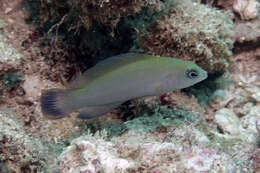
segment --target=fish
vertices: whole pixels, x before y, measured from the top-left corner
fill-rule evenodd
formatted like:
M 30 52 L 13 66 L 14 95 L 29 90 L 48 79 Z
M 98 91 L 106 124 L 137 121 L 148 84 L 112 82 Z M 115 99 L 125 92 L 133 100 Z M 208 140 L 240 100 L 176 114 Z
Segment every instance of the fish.
M 80 76 L 70 83 L 67 89 L 52 89 L 42 93 L 40 100 L 42 113 L 46 116 L 53 119 L 63 118 L 73 112 L 79 111 L 78 118 L 86 120 L 89 119 L 96 119 L 112 110 L 128 100 L 150 96 L 157 96 L 169 92 L 189 87 L 207 78 L 207 71 L 204 70 L 195 63 L 191 61 L 185 61 L 177 58 L 156 56 L 139 53 L 126 53 L 110 57 L 98 63 L 93 67 L 89 69 Z

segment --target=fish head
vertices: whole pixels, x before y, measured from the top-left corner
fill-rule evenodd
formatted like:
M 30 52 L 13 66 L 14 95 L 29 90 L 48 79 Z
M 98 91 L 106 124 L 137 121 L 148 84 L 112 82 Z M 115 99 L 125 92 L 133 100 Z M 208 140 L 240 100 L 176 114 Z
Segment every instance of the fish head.
M 193 85 L 202 81 L 208 77 L 208 73 L 192 61 L 180 61 L 177 68 L 175 65 L 175 69 L 173 71 L 172 76 L 174 79 L 174 84 L 173 84 L 176 88 L 174 89 L 181 89 L 189 87 Z

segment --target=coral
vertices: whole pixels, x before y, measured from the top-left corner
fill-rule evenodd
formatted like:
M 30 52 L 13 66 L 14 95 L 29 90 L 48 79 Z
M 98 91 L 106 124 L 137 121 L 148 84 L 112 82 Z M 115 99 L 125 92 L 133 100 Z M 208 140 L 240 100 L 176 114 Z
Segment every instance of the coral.
M 227 155 L 222 153 L 222 154 L 210 149 L 204 148 L 195 147 L 193 152 L 192 150 L 190 154 L 187 154 L 186 158 L 187 160 L 185 164 L 187 168 L 192 170 L 200 172 L 207 171 L 217 170 L 225 172 L 230 172 L 235 171 L 235 163 L 231 161 L 230 157 Z M 221 163 L 225 163 L 222 168 L 218 167 L 218 163 L 219 165 Z
M 186 60 L 193 60 L 203 68 L 211 73 L 227 69 L 228 63 L 232 61 L 232 54 L 231 49 L 233 46 L 233 22 L 225 15 L 219 11 L 203 5 L 187 0 L 178 2 L 170 9 L 169 13 L 159 18 L 154 25 L 147 29 L 149 31 L 141 36 L 141 48 L 145 51 L 150 52 L 154 54 L 173 57 L 179 57 Z
M 28 135 L 48 141 L 62 142 L 61 139 L 64 140 L 70 137 L 79 131 L 77 126 L 75 124 L 75 116 L 59 121 L 53 121 L 43 118 L 40 108 L 39 99 L 42 90 L 52 88 L 62 88 L 66 81 L 75 74 L 75 71 L 70 71 L 73 63 L 67 61 L 68 51 L 58 39 L 52 42 L 47 42 L 47 38 L 42 38 L 42 34 L 40 31 L 36 31 L 34 27 L 25 23 L 26 13 L 23 8 L 17 8 L 13 6 L 19 1 L 21 0 L 13 1 L 3 0 L 0 6 L 0 17 L 4 24 L 4 28 L 0 30 L 0 86 L 0 93 L 1 91 L 0 102 L 2 108 L 13 108 L 15 120 L 22 123 L 21 127 Z M 4 9 L 8 9 L 10 9 L 7 15 L 4 13 Z
M 253 118 L 250 123 L 249 119 L 245 121 L 252 124 L 248 125 L 247 129 L 243 128 L 242 123 L 239 119 L 235 113 L 228 109 L 226 109 L 224 108 L 217 111 L 215 117 L 216 123 L 217 123 L 220 130 L 223 135 L 221 134 L 217 134 L 222 137 L 231 138 L 236 137 L 246 141 L 249 142 L 255 143 L 256 141 L 257 131 L 256 133 L 255 116 L 254 119 L 250 114 L 246 117 L 248 118 Z M 249 128 L 254 128 L 254 130 L 253 131 Z
M 14 117 L 10 110 L 1 110 L 0 113 L 0 164 L 5 166 L 0 166 L 0 172 L 27 172 L 25 171 L 34 172 L 38 172 L 43 170 L 46 165 L 44 164 L 48 159 L 52 160 L 53 155 L 49 153 L 47 156 L 48 149 L 43 145 L 40 140 L 34 139 L 28 136 L 23 129 L 23 125 L 17 120 Z
M 59 160 L 61 161 L 60 168 L 58 172 L 65 173 L 87 172 L 100 172 L 113 173 L 117 170 L 123 172 L 133 164 L 125 159 L 120 158 L 117 153 L 117 151 L 114 146 L 111 142 L 107 142 L 102 139 L 97 138 L 89 136 L 84 136 L 77 139 L 73 140 L 72 144 L 60 155 Z M 71 161 L 71 159 L 75 160 L 72 162 Z
M 103 130 L 101 134 L 106 134 L 107 129 L 109 132 L 109 138 L 105 135 L 97 135 L 93 136 L 87 135 L 74 140 L 70 146 L 64 150 L 63 154 L 59 156 L 58 172 L 65 172 L 69 170 L 73 172 L 87 171 L 92 172 L 116 172 L 128 173 L 141 172 L 139 173 L 152 172 L 154 173 L 175 171 L 176 172 L 225 172 L 229 173 L 242 171 L 243 172 L 255 172 L 259 170 L 259 146 L 257 145 L 259 141 L 259 102 L 256 96 L 259 94 L 259 78 L 255 76 L 258 72 L 259 61 L 258 54 L 254 52 L 237 55 L 238 62 L 236 67 L 236 71 L 230 76 L 233 82 L 218 79 L 213 85 L 227 85 L 224 83 L 229 83 L 228 87 L 223 90 L 221 96 L 225 96 L 225 99 L 215 99 L 206 110 L 205 115 L 199 117 L 197 121 L 193 121 L 196 116 L 186 111 L 173 109 L 150 102 L 154 98 L 148 98 L 143 106 L 139 105 L 142 111 L 136 111 L 140 116 L 122 123 L 117 122 L 110 128 L 99 126 L 97 130 Z M 215 119 L 205 121 L 204 116 L 207 117 L 210 112 Z M 114 166 L 119 162 L 124 164 L 120 167 Z M 108 159 L 112 164 L 107 164 Z M 164 97 L 171 97 L 168 94 Z M 165 98 L 166 102 L 170 98 Z
M 258 12 L 260 8 L 260 3 L 255 0 L 236 0 L 233 5 L 233 10 L 240 15 L 241 20 L 237 19 L 235 21 L 235 38 L 236 42 L 240 43 L 249 42 L 255 42 L 259 41 L 260 34 L 259 30 L 260 26 L 260 18 Z
M 259 172 L 259 92 L 259 49 L 233 56 L 237 61 L 232 65 L 240 72 L 235 72 L 230 69 L 232 82 L 215 72 L 226 69 L 226 65 L 230 60 L 230 49 L 232 45 L 232 23 L 222 12 L 205 5 L 194 3 L 188 0 L 175 2 L 174 6 L 167 6 L 169 1 L 149 1 L 145 0 L 129 1 L 104 0 L 70 1 L 44 0 L 40 1 L 24 0 L 32 6 L 33 15 L 27 18 L 27 22 L 34 21 L 40 29 L 36 31 L 33 27 L 24 23 L 23 8 L 16 8 L 14 4 L 20 0 L 15 1 L 2 0 L 0 6 L 0 16 L 5 26 L 0 26 L 0 32 L 5 36 L 0 38 L 0 42 L 10 55 L 0 49 L 0 57 L 14 58 L 12 62 L 0 59 L 0 76 L 14 84 L 13 89 L 4 91 L 1 95 L 1 107 L 12 107 L 15 114 L 4 110 L 0 110 L 0 172 L 111 172 L 118 173 L 205 172 L 213 173 L 218 172 Z M 111 55 L 127 51 L 131 48 L 138 50 L 138 46 L 155 54 L 169 56 L 174 56 L 195 61 L 210 72 L 215 73 L 209 76 L 209 80 L 202 83 L 185 92 L 189 95 L 197 95 L 190 99 L 181 92 L 165 94 L 160 100 L 163 105 L 154 104 L 151 98 L 145 99 L 143 104 L 133 101 L 128 106 L 133 112 L 128 109 L 129 114 L 120 119 L 117 111 L 99 120 L 86 122 L 75 120 L 75 115 L 56 121 L 45 119 L 41 114 L 39 103 L 40 90 L 52 88 L 63 88 L 67 80 L 69 80 L 81 70 L 92 65 L 98 60 Z M 208 107 L 202 108 L 197 104 L 197 100 Z M 17 74 L 23 74 L 22 81 L 17 80 Z M 19 52 L 23 58 L 17 58 L 13 55 Z M 230 0 L 222 3 L 223 6 L 229 5 Z M 48 37 L 43 37 L 50 30 Z M 206 0 L 214 5 L 212 0 Z M 86 129 L 92 132 L 86 134 Z M 57 155 L 59 162 L 55 163 Z M 115 11 L 110 10 L 117 7 Z
M 50 1 L 46 0 L 40 1 L 25 0 L 24 3 L 31 15 L 28 21 L 31 21 L 37 24 L 41 31 L 50 37 L 44 42 L 55 42 L 59 40 L 64 43 L 66 48 L 69 49 L 69 59 L 74 62 L 77 62 L 77 66 L 81 67 L 82 72 L 100 60 L 123 52 L 128 52 L 131 47 L 135 47 L 134 42 L 138 33 L 156 20 L 158 16 L 167 12 L 171 5 L 171 1 L 165 1 L 165 2 L 158 0 L 151 1 L 145 0 L 132 1 L 126 0 L 118 2 L 114 0 L 106 1 L 101 0 L 97 1 L 93 0 L 84 1 L 66 1 L 61 2 L 57 0 Z
M 243 169 L 253 171 L 253 165 L 258 162 L 254 144 L 248 142 L 245 137 L 242 142 L 240 138 L 225 138 L 216 132 L 215 133 L 216 136 L 212 139 L 205 135 L 206 131 L 197 129 L 202 125 L 202 122 L 188 125 L 186 123 L 177 127 L 172 126 L 168 126 L 151 130 L 138 130 L 139 126 L 131 129 L 119 136 L 113 137 L 106 141 L 106 131 L 98 132 L 93 136 L 89 134 L 80 137 L 72 141 L 71 145 L 65 149 L 59 157 L 59 161 L 57 166 L 56 171 L 61 172 L 78 172 L 82 171 L 97 172 L 131 173 L 138 172 L 142 173 L 149 172 L 168 172 L 172 171 L 185 172 L 197 172 L 201 171 L 212 172 L 217 171 L 230 173 Z M 254 157 L 254 162 L 250 162 L 250 157 Z
M 22 55 L 18 53 L 16 49 L 15 49 L 11 46 L 6 43 L 6 39 L 4 38 L 2 34 L 0 34 L 0 62 L 13 61 L 17 60 L 15 59 L 19 59 L 23 56 Z
M 40 18 L 39 22 L 46 23 L 44 22 L 53 23 L 57 22 L 57 25 L 66 24 L 69 30 L 78 29 L 81 25 L 87 30 L 91 28 L 93 24 L 98 23 L 115 27 L 121 19 L 123 17 L 136 14 L 140 12 L 144 8 L 149 8 L 152 10 L 160 11 L 164 5 L 161 1 L 157 0 L 149 1 L 151 0 L 141 0 L 133 1 L 125 0 L 119 2 L 115 0 L 94 0 L 82 1 L 78 0 L 61 2 L 57 0 L 52 1 L 44 0 L 39 3 L 28 0 L 24 3 L 32 13 L 32 17 L 37 17 L 37 14 Z M 40 9 L 40 12 L 35 11 L 36 9 Z
M 252 156 L 256 159 L 255 154 L 255 145 L 257 138 L 256 126 L 253 122 L 258 118 L 256 116 L 251 122 L 248 118 L 258 114 L 253 112 L 244 120 L 240 120 L 232 111 L 225 109 L 218 111 L 216 115 L 216 122 L 220 128 L 210 127 L 208 123 L 197 117 L 197 121 L 189 120 L 190 113 L 180 110 L 172 109 L 156 104 L 144 105 L 142 109 L 147 111 L 144 115 L 125 122 L 111 128 L 115 130 L 107 128 L 99 127 L 94 136 L 88 135 L 75 139 L 72 143 L 60 156 L 57 171 L 62 172 L 75 172 L 84 171 L 95 172 L 99 171 L 104 172 L 120 172 L 124 173 L 143 172 L 169 172 L 173 170 L 181 172 L 195 172 L 204 171 L 213 172 L 217 170 L 224 172 L 235 172 L 241 169 L 246 169 L 252 171 L 253 165 L 258 161 L 250 162 Z M 117 133 L 119 129 L 120 135 L 111 135 L 111 133 Z M 111 132 L 107 138 L 107 130 Z M 123 123 L 124 128 L 123 133 L 121 132 Z M 118 162 L 122 163 L 120 168 L 119 166 Z M 246 123 L 250 123 L 247 128 Z
M 150 133 L 143 134 L 132 131 L 123 134 L 122 136 L 113 138 L 109 141 L 106 141 L 98 135 L 92 136 L 88 135 L 75 139 L 64 151 L 59 157 L 58 172 L 78 172 L 82 171 L 91 172 L 124 173 L 128 173 L 141 172 L 139 173 L 151 172 L 155 173 L 176 171 L 181 172 L 211 171 L 212 170 L 218 171 L 233 172 L 237 169 L 235 164 L 229 155 L 225 154 L 207 146 L 210 142 L 205 136 L 206 140 L 202 140 L 203 134 L 199 133 L 191 126 L 189 130 L 183 126 L 180 128 L 173 132 Z M 195 136 L 196 140 L 201 141 L 199 146 L 197 144 L 189 145 L 188 139 L 193 135 Z M 158 142 L 162 140 L 164 142 Z
M 219 126 L 219 127 L 224 134 L 227 134 L 235 136 L 239 135 L 242 127 L 241 128 L 240 122 L 238 118 L 231 110 L 223 108 L 223 109 L 217 111 L 215 117 L 216 118 L 216 122 Z
M 254 136 L 256 139 L 259 134 L 259 124 L 257 124 L 259 119 L 260 119 L 260 109 L 259 105 L 255 105 L 257 106 L 252 106 L 250 110 L 247 115 L 242 117 L 241 120 L 241 124 L 246 131 L 247 131 L 249 137 L 249 134 L 254 135 Z
M 258 96 L 260 92 L 258 85 L 259 85 L 259 77 L 256 75 L 258 74 L 259 62 L 258 56 L 259 52 L 257 51 L 244 52 L 236 56 L 238 62 L 231 76 L 232 81 L 230 84 L 223 92 L 225 99 L 216 99 L 211 106 L 217 111 L 214 114 L 214 120 L 218 126 L 220 131 L 219 137 L 220 136 L 230 139 L 233 138 L 238 138 L 247 142 L 256 143 L 258 131 L 257 130 L 257 121 L 260 117 L 259 116 L 259 101 Z
M 230 154 L 234 156 L 233 159 L 237 164 L 238 162 L 240 168 L 244 167 L 251 170 L 251 171 L 255 170 L 254 165 L 254 156 L 257 151 L 257 141 L 258 139 L 256 125 L 256 120 L 260 118 L 255 115 L 249 114 L 243 118 L 239 118 L 231 109 L 224 108 L 217 111 L 215 117 L 215 121 L 218 127 L 216 130 L 210 130 L 215 135 L 212 135 L 211 141 L 213 145 L 217 145 L 221 146 L 221 150 L 230 155 Z M 251 154 L 244 154 L 249 153 Z
M 122 52 L 126 52 L 130 50 L 140 51 L 139 47 L 144 50 L 155 54 L 182 58 L 188 60 L 193 60 L 210 72 L 225 70 L 230 60 L 231 51 L 233 40 L 232 21 L 220 12 L 212 9 L 203 5 L 186 0 L 177 2 L 173 0 L 163 2 L 161 1 L 151 1 L 141 0 L 132 2 L 128 1 L 123 1 L 119 3 L 115 1 L 68 1 L 60 3 L 59 1 L 41 1 L 40 4 L 36 2 L 33 3 L 29 0 L 24 2 L 29 9 L 37 9 L 41 12 L 37 14 L 30 10 L 33 18 L 39 16 L 39 20 L 42 29 L 55 35 L 62 34 L 63 40 L 72 47 L 76 48 L 72 52 L 70 58 L 74 58 L 82 64 L 85 62 L 85 66 L 94 64 L 99 60 Z M 147 28 L 150 32 L 144 32 Z M 152 25 L 156 20 L 156 24 Z
M 7 41 L 7 40 L 1 33 L 0 36 L 0 91 L 4 93 L 5 89 L 9 90 L 19 86 L 22 80 L 22 74 L 17 72 L 18 70 L 14 68 L 20 63 L 23 57 L 23 55 L 18 52 L 13 46 L 8 44 Z M 2 96 L 1 94 L 0 99 Z
M 212 145 L 220 145 L 222 151 L 224 151 L 230 155 L 232 151 L 235 162 L 240 164 L 240 168 L 245 167 L 243 168 L 249 169 L 253 172 L 257 172 L 259 169 L 258 165 L 259 163 L 259 157 L 256 156 L 259 154 L 259 132 L 257 123 L 259 119 L 259 102 L 256 97 L 259 93 L 259 87 L 260 81 L 258 69 L 259 69 L 259 48 L 256 49 L 239 53 L 234 56 L 236 58 L 236 62 L 231 69 L 230 77 L 232 81 L 228 87 L 223 90 L 224 98 L 226 99 L 215 99 L 206 109 L 205 116 L 208 122 L 212 121 L 214 123 L 210 130 L 207 136 L 211 139 Z M 214 129 L 214 124 L 217 126 Z
M 260 29 L 259 31 L 260 25 L 260 19 L 249 22 L 242 22 L 238 23 L 235 27 L 235 39 L 238 43 L 249 42 L 257 42 L 260 38 Z
M 160 10 L 160 8 L 163 4 L 161 1 L 157 0 L 151 1 L 143 0 L 131 1 L 127 0 L 119 2 L 115 0 L 105 1 L 100 0 L 96 1 L 91 0 L 87 2 L 81 2 L 80 0 L 72 2 L 74 3 L 70 6 L 75 6 L 82 10 L 82 14 L 80 14 L 82 23 L 86 25 L 85 26 L 87 29 L 90 23 L 91 25 L 92 21 L 96 21 L 100 22 L 104 24 L 108 24 L 114 26 L 116 26 L 120 19 L 122 17 L 135 14 L 140 12 L 144 7 L 149 8 L 154 8 L 154 10 Z
M 233 4 L 233 8 L 235 12 L 237 12 L 240 16 L 242 20 L 250 20 L 256 18 L 258 15 L 258 9 L 259 3 L 255 0 L 235 0 Z

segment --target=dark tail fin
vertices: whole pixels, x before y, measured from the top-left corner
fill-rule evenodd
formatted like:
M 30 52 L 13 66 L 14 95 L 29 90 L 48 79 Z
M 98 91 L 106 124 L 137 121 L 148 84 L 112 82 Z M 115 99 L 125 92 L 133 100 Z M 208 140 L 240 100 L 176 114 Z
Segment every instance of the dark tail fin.
M 52 89 L 54 90 L 49 90 L 43 93 L 42 94 L 40 101 L 41 103 L 41 109 L 43 114 L 48 117 L 54 119 L 62 118 L 69 114 L 71 112 L 67 110 L 66 109 L 65 99 L 66 91 L 64 90 Z

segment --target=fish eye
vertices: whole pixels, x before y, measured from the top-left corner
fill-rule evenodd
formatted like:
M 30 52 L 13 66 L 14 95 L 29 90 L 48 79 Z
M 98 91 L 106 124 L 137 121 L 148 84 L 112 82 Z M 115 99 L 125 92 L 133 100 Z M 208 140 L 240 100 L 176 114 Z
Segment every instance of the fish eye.
M 197 78 L 199 75 L 197 71 L 195 70 L 187 70 L 186 72 L 186 76 L 191 79 Z

